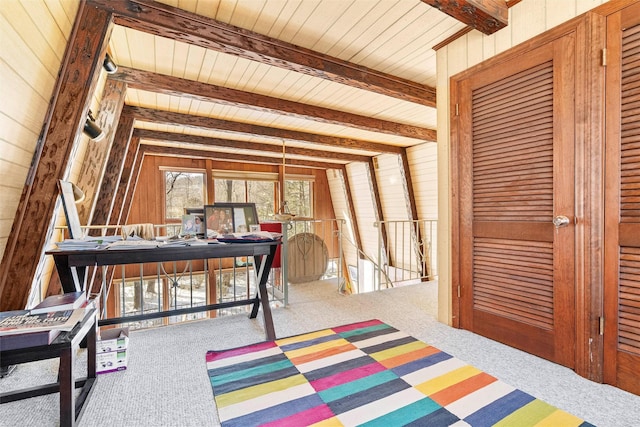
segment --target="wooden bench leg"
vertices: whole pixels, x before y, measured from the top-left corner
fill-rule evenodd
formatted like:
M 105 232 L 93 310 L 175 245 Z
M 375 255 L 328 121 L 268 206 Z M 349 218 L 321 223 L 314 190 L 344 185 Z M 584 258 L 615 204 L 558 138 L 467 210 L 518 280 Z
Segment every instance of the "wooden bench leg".
M 71 346 L 62 350 L 60 354 L 59 364 L 59 382 L 60 404 L 60 427 L 75 426 L 75 381 L 74 376 L 75 350 Z

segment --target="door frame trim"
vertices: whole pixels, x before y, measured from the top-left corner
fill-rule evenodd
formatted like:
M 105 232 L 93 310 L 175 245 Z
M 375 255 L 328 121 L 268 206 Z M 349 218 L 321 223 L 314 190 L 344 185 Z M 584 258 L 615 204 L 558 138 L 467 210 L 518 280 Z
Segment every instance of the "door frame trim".
M 575 184 L 576 188 L 575 213 L 575 293 L 576 313 L 575 372 L 594 381 L 602 382 L 602 371 L 603 341 L 600 332 L 600 318 L 603 314 L 603 254 L 602 249 L 604 230 L 604 69 L 601 60 L 606 37 L 606 15 L 613 13 L 629 4 L 629 0 L 613 0 L 608 3 L 562 24 L 450 78 L 450 165 L 451 187 L 450 196 L 451 214 L 451 276 L 452 326 L 459 328 L 461 315 L 460 294 L 461 263 L 464 262 L 461 246 L 460 225 L 469 219 L 462 218 L 460 207 L 461 178 L 459 161 L 460 155 L 460 117 L 456 115 L 461 83 L 475 73 L 525 54 L 534 49 L 570 34 L 576 39 L 575 136 Z

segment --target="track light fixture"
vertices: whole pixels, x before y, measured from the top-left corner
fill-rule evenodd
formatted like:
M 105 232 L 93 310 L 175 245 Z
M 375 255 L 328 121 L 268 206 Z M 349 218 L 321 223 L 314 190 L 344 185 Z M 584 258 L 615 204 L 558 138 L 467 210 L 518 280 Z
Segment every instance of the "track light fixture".
M 111 57 L 107 51 L 103 62 L 103 66 L 105 70 L 108 74 L 113 74 L 117 71 L 118 67 Z
M 98 141 L 104 138 L 104 133 L 102 129 L 97 125 L 93 116 L 91 110 L 89 110 L 87 116 L 84 126 L 83 130 L 89 137 L 95 141 Z

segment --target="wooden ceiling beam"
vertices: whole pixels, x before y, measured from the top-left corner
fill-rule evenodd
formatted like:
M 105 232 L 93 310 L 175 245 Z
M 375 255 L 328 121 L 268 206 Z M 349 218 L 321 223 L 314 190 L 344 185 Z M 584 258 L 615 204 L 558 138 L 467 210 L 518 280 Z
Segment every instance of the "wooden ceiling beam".
M 384 153 L 400 154 L 404 148 L 375 142 L 308 133 L 285 129 L 275 128 L 239 122 L 235 122 L 208 117 L 185 114 L 133 106 L 126 106 L 124 110 L 138 120 L 154 123 L 222 131 L 250 137 L 259 136 L 272 138 L 281 141 L 304 142 L 321 145 L 373 152 L 377 154 Z
M 167 5 L 147 0 L 89 0 L 89 5 L 107 10 L 115 15 L 114 20 L 116 24 L 155 35 L 217 51 L 338 83 L 419 104 L 436 107 L 436 89 L 428 86 L 371 69 L 238 27 Z
M 280 114 L 326 123 L 355 128 L 363 130 L 407 137 L 427 141 L 436 141 L 436 130 L 372 118 L 342 111 L 334 110 L 233 89 L 151 72 L 120 66 L 115 74 L 111 74 L 109 78 L 125 82 L 130 88 L 180 97 L 186 97 L 205 102 L 212 102 L 265 112 Z
M 267 157 L 218 152 L 205 150 L 190 149 L 177 147 L 169 147 L 144 144 L 140 144 L 140 149 L 145 154 L 149 154 L 209 159 L 249 163 L 269 164 L 276 165 L 282 165 L 282 160 L 278 158 Z M 338 163 L 333 163 L 294 159 L 286 159 L 286 166 L 294 166 L 321 169 L 342 169 L 345 165 Z
M 473 28 L 478 30 L 487 35 L 492 34 L 508 25 L 508 8 L 506 0 L 422 0 L 423 2 L 464 23 Z
M 281 145 L 254 143 L 250 142 L 231 140 L 202 136 L 149 130 L 140 129 L 136 129 L 133 134 L 143 140 L 149 140 L 177 142 L 219 147 L 277 153 L 281 154 L 283 149 Z M 286 155 L 296 155 L 321 158 L 347 162 L 368 162 L 370 157 L 366 156 L 323 150 L 315 150 L 304 148 L 286 146 Z

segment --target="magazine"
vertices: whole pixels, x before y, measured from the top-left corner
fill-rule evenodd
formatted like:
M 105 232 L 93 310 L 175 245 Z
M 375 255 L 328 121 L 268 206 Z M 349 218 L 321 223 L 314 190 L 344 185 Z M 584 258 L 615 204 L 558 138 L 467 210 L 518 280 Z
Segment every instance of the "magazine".
M 72 330 L 74 326 L 83 319 L 85 312 L 84 307 L 72 310 L 66 310 L 49 312 L 45 313 L 33 314 L 28 310 L 23 310 L 4 312 L 0 312 L 0 336 L 33 332 L 47 331 L 54 329 L 66 331 Z

